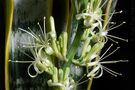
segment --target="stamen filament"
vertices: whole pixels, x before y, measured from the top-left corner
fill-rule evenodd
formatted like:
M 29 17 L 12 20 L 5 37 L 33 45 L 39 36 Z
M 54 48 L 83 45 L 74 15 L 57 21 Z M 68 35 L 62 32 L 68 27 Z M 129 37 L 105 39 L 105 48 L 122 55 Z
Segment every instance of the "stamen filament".
M 117 63 L 124 62 L 128 62 L 128 60 L 116 60 L 114 61 L 104 61 L 99 63 L 104 64 L 108 64 Z
M 108 30 L 106 31 L 110 31 L 115 29 L 121 26 L 126 23 L 125 21 L 120 24 L 112 28 L 111 28 Z
M 34 61 L 15 61 L 9 60 L 9 62 L 16 63 L 32 63 Z
M 117 75 L 123 75 L 120 73 L 118 73 L 102 65 L 102 66 L 104 69 L 105 70 L 109 72 L 111 74 L 117 77 Z
M 43 23 L 44 27 L 43 25 L 44 29 L 44 38 L 46 41 L 47 37 L 45 24 L 45 21 L 46 17 L 44 17 L 44 22 Z
M 37 24 L 39 27 L 42 34 L 43 34 L 43 30 L 39 22 Z
M 123 12 L 122 10 L 117 12 L 111 13 L 109 15 L 115 14 L 119 14 Z M 104 16 L 106 14 L 101 14 Z
M 100 59 L 100 61 L 104 60 L 105 59 L 117 51 L 120 47 L 117 47 L 114 51 L 110 53 L 106 56 Z
M 92 78 L 89 78 L 75 85 L 78 86 L 86 82 Z
M 99 7 L 102 8 L 103 8 L 105 4 L 106 4 L 108 0 L 107 0 Z
M 120 43 L 114 40 L 109 37 L 107 37 L 108 39 L 117 44 Z
M 110 35 L 106 35 L 109 37 L 115 38 L 123 41 L 128 42 L 128 39 L 124 39 L 116 36 Z
M 21 52 L 33 60 L 35 60 L 35 59 L 23 51 L 19 50 Z
M 87 75 L 85 74 L 76 82 L 78 83 Z
M 103 56 L 104 58 L 104 56 L 110 49 L 113 45 L 112 43 L 109 47 L 100 58 L 100 60 Z
M 25 30 L 21 28 L 17 28 L 20 29 L 22 31 L 23 31 L 30 35 L 37 40 L 39 40 L 36 36 L 26 30 Z

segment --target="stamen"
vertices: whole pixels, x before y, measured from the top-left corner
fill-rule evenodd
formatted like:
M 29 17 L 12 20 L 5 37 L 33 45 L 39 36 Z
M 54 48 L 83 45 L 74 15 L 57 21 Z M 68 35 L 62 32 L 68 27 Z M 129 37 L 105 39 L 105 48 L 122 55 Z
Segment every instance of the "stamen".
M 90 78 L 89 78 L 75 85 L 78 86 L 92 79 Z
M 25 30 L 21 28 L 17 28 L 20 29 L 22 31 L 23 31 L 30 35 L 37 40 L 39 40 L 36 36 L 26 30 Z
M 76 82 L 78 83 L 87 75 L 85 74 Z
M 38 38 L 36 34 L 34 33 L 30 27 L 28 27 L 28 29 L 30 32 L 31 33 L 36 37 Z
M 120 24 L 114 27 L 109 29 L 110 30 L 106 30 L 109 31 L 114 30 L 114 29 L 119 27 L 126 23 L 125 21 Z
M 107 37 L 108 39 L 117 44 L 120 43 L 114 40 L 109 37 Z
M 35 60 L 35 59 L 23 51 L 19 50 L 21 52 L 33 60 Z
M 117 51 L 120 47 L 117 47 L 117 48 L 106 56 L 102 58 L 101 59 L 100 61 L 105 59 Z
M 21 46 L 22 44 L 22 47 L 28 48 L 39 47 L 43 47 L 44 45 L 37 44 L 35 43 L 30 43 L 24 42 L 19 42 Z
M 118 73 L 102 65 L 102 66 L 104 69 L 106 71 L 116 77 L 118 76 L 116 75 L 123 75 L 120 73 Z
M 105 4 L 106 4 L 108 0 L 107 0 L 99 7 L 102 8 L 103 8 Z
M 44 29 L 44 38 L 46 41 L 47 38 L 46 37 L 47 33 L 46 35 L 46 30 L 45 23 L 46 17 L 44 17 L 44 22 L 43 23 L 44 27 L 43 25 Z
M 43 35 L 43 30 L 39 22 L 36 24 L 39 26 L 40 30 L 42 33 Z
M 115 27 L 113 26 L 116 25 L 116 22 L 113 22 L 109 24 L 112 24 L 109 28 Z M 108 31 L 108 30 L 107 29 L 107 31 Z
M 108 25 L 108 24 L 112 17 L 115 12 L 115 10 L 114 10 L 107 22 L 104 24 L 103 30 L 105 30 L 107 25 Z
M 119 14 L 123 12 L 121 9 L 120 11 L 113 13 L 115 14 Z M 111 12 L 110 14 L 112 14 Z
M 123 11 L 122 10 L 117 12 L 111 13 L 108 15 L 117 14 L 121 14 Z M 106 14 L 101 14 L 104 16 Z
M 104 56 L 110 49 L 113 45 L 112 43 L 109 47 L 103 54 L 100 58 L 100 60 L 103 56 L 104 58 Z
M 106 35 L 109 37 L 115 38 L 123 41 L 128 42 L 128 39 L 124 39 L 116 36 L 110 35 Z
M 16 63 L 32 63 L 34 61 L 15 61 L 9 60 L 9 62 Z
M 108 22 L 113 25 L 117 23 L 115 22 Z
M 32 45 L 28 46 L 24 45 L 26 46 L 23 45 L 23 47 L 28 48 L 38 47 L 42 47 L 44 45 Z
M 99 62 L 102 64 L 110 64 L 123 62 L 128 62 L 128 60 L 117 60 L 113 61 L 107 61 Z

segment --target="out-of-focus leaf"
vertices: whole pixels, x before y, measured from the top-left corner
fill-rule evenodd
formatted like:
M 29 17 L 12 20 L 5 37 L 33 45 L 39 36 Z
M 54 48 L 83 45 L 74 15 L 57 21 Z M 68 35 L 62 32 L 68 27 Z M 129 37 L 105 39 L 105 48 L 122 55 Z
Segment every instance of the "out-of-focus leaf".
M 6 47 L 5 48 L 5 89 L 8 90 L 9 90 L 9 72 L 8 74 L 9 70 L 8 72 L 9 65 L 8 67 L 9 53 L 9 43 L 11 31 L 12 24 L 13 12 L 13 8 L 14 4 L 13 6 L 13 0 L 6 0 L 6 33 L 5 37 L 6 35 L 5 40 L 6 40 L 5 43 Z
M 107 24 L 110 17 L 111 16 L 112 16 L 110 13 L 114 12 L 116 6 L 117 0 L 109 0 L 104 7 L 105 7 L 105 11 L 104 14 L 105 12 L 104 22 L 104 26 Z M 104 10 L 103 9 L 103 11 L 104 11 Z M 110 20 L 111 20 L 111 19 L 110 18 Z

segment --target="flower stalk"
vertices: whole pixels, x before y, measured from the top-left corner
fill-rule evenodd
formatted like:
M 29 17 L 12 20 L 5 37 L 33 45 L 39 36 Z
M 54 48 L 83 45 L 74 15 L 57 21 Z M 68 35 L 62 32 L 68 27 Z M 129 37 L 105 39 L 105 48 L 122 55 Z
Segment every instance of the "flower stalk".
M 39 22 L 38 25 L 38 32 L 40 32 L 40 34 L 34 31 L 28 27 L 28 30 L 23 29 L 19 27 L 18 30 L 22 30 L 21 31 L 26 33 L 32 37 L 32 41 L 34 41 L 30 44 L 24 45 L 26 47 L 23 47 L 29 49 L 33 56 L 33 61 L 28 62 L 24 61 L 18 62 L 20 61 L 14 62 L 17 63 L 31 63 L 28 67 L 28 75 L 33 78 L 36 78 L 38 74 L 43 74 L 43 71 L 44 72 L 49 75 L 49 77 L 47 81 L 48 86 L 50 90 L 77 90 L 78 85 L 88 82 L 87 90 L 91 90 L 93 79 L 100 78 L 103 74 L 103 69 L 114 76 L 121 75 L 121 74 L 114 71 L 104 66 L 103 65 L 103 64 L 107 64 L 120 62 L 124 62 L 124 60 L 112 61 L 101 61 L 103 60 L 114 53 L 119 48 L 117 48 L 113 51 L 107 55 L 106 56 L 107 53 L 113 45 L 112 43 L 108 49 L 107 49 L 103 55 L 100 55 L 102 50 L 110 37 L 121 39 L 121 38 L 109 35 L 107 31 L 113 29 L 114 29 L 119 26 L 121 26 L 121 24 L 117 26 L 113 27 L 110 27 L 111 23 L 112 16 L 115 14 L 115 10 L 111 15 L 110 13 L 112 2 L 112 0 L 107 1 L 107 6 L 105 9 L 105 15 L 102 7 L 106 7 L 106 0 L 104 2 L 101 0 L 77 0 L 73 1 L 71 0 L 67 0 L 63 3 L 67 2 L 65 7 L 66 9 L 64 18 L 65 22 L 63 30 L 62 30 L 59 35 L 56 25 L 54 17 L 52 15 L 53 4 L 53 0 L 47 0 L 49 4 L 49 8 L 50 12 L 48 13 L 47 18 L 47 20 L 45 16 L 43 19 L 43 29 Z M 83 72 L 80 70 L 82 78 L 78 81 L 78 79 L 74 78 L 78 75 L 75 73 L 71 72 L 73 68 L 72 65 L 75 67 L 83 68 Z M 32 76 L 30 67 L 34 67 L 36 74 Z M 72 29 L 74 29 L 74 24 L 72 24 L 73 20 L 75 23 L 75 28 L 76 26 L 75 33 L 74 33 Z M 72 11 L 72 9 L 74 10 L 76 11 Z M 83 81 L 81 80 L 86 79 Z M 70 6 L 71 3 L 71 8 Z

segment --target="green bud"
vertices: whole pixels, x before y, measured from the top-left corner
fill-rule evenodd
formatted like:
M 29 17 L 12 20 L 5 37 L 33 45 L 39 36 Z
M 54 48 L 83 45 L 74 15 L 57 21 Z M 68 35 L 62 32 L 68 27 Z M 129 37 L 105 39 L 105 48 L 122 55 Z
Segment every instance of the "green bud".
M 88 47 L 89 44 L 91 39 L 89 36 L 85 41 L 83 47 L 81 57 L 84 57 L 86 54 Z
M 54 19 L 51 15 L 50 18 L 50 22 L 51 30 L 50 34 L 52 38 L 57 38 L 55 27 Z
M 57 82 L 58 82 L 58 71 L 56 67 L 53 68 L 54 72 L 52 76 L 52 79 L 54 83 Z
M 37 63 L 36 64 L 37 68 L 42 71 L 43 70 L 47 73 L 51 75 L 53 75 L 53 72 L 48 70 L 48 69 L 45 65 L 40 62 L 39 62 Z
M 65 56 L 66 58 L 67 50 L 67 45 L 68 37 L 67 32 L 63 32 L 62 35 L 62 40 L 63 44 L 62 51 L 63 56 Z
M 52 80 L 48 80 L 47 82 L 48 86 L 52 86 L 51 83 L 52 85 Z
M 50 40 L 52 41 L 52 47 L 56 56 L 57 57 L 62 60 L 62 56 L 59 50 L 58 49 L 56 42 L 56 40 L 54 39 Z
M 88 37 L 90 33 L 90 29 L 86 29 L 84 32 L 82 37 L 81 40 L 86 40 Z
M 63 70 L 61 69 L 59 69 L 59 82 L 62 83 L 63 81 Z
M 68 67 L 66 67 L 64 74 L 64 82 L 65 84 L 68 77 L 70 72 L 70 68 Z
M 88 60 L 93 59 L 93 55 L 94 57 L 96 53 L 100 52 L 104 45 L 104 43 L 100 42 L 97 43 L 92 47 L 90 51 L 84 59 L 84 61 Z

